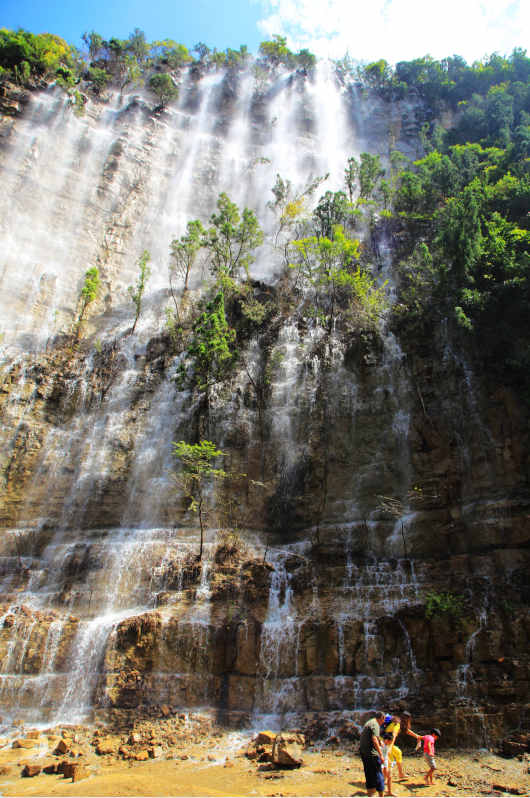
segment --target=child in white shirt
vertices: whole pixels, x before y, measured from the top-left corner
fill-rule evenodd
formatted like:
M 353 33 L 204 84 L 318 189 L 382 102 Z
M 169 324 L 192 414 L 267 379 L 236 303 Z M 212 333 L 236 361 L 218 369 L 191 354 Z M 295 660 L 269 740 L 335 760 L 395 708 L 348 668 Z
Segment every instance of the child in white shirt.
M 393 743 L 393 735 L 389 732 L 383 732 L 381 736 L 381 747 L 383 759 L 382 766 L 383 774 L 384 774 L 387 786 L 387 791 L 385 794 L 388 796 L 392 796 L 396 795 L 392 791 L 392 767 L 394 763 L 389 761 L 389 755 L 392 749 Z

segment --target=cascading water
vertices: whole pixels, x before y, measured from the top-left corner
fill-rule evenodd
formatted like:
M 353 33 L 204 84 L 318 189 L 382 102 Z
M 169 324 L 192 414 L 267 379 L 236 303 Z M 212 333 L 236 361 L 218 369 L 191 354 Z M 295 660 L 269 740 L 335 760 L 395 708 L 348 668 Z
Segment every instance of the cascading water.
M 251 70 L 198 75 L 184 70 L 178 103 L 156 114 L 141 91 L 90 104 L 84 117 L 76 116 L 58 87 L 32 94 L 26 114 L 14 123 L 0 167 L 4 190 L 0 202 L 0 223 L 5 244 L 0 282 L 5 306 L 0 322 L 3 379 L 12 387 L 6 402 L 9 423 L 2 434 L 6 484 L 11 480 L 22 435 L 33 467 L 20 477 L 24 489 L 8 499 L 1 552 L 3 657 L 0 666 L 1 715 L 7 726 L 21 714 L 35 722 L 51 719 L 74 722 L 89 716 L 95 705 L 131 706 L 122 673 L 141 660 L 142 634 L 154 649 L 141 687 L 143 704 L 169 702 L 178 707 L 214 705 L 257 722 L 278 723 L 307 711 L 355 712 L 407 697 L 423 677 L 406 608 L 418 604 L 428 569 L 409 560 L 408 543 L 418 517 L 407 500 L 414 472 L 409 443 L 415 394 L 396 336 L 381 327 L 379 348 L 292 317 L 281 319 L 266 341 L 257 335 L 244 342 L 230 388 L 210 391 L 207 425 L 200 421 L 201 400 L 178 384 L 182 356 L 170 353 L 165 329 L 170 244 L 194 217 L 206 224 L 220 192 L 255 210 L 267 236 L 250 270 L 262 291 L 274 284 L 283 267 L 281 248 L 270 243 L 279 222 L 268 205 L 277 172 L 301 193 L 313 178 L 330 174 L 321 191 L 342 189 L 347 159 L 369 149 L 387 159 L 391 145 L 412 153 L 415 145 L 367 122 L 374 104 L 337 81 L 332 64 L 320 63 L 313 77 L 280 71 L 261 87 Z M 217 557 L 217 521 L 209 523 L 202 561 L 198 564 L 199 532 L 175 485 L 172 442 L 212 436 L 247 486 L 237 495 L 247 526 L 238 531 L 248 547 L 240 568 Z M 101 271 L 102 294 L 86 323 L 86 346 L 56 351 L 75 325 L 84 272 L 96 263 Z M 147 248 L 152 269 L 135 335 L 130 334 L 134 315 L 127 287 L 136 280 L 138 257 Z M 373 259 L 378 282 L 392 278 L 392 247 L 383 239 Z M 202 276 L 197 270 L 181 312 L 198 301 Z M 400 509 L 389 521 L 381 506 L 386 497 Z M 466 672 L 458 675 L 458 691 L 464 696 Z M 316 450 L 317 466 L 312 473 L 307 463 Z M 256 521 L 251 499 L 264 508 Z M 39 431 L 26 423 L 36 415 Z M 264 361 L 266 378 L 257 382 Z

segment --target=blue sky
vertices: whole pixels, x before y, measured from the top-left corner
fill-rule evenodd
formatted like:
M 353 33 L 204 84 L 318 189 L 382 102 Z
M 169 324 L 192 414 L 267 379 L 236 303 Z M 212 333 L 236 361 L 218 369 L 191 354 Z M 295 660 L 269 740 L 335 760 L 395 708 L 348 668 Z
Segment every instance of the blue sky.
M 149 41 L 165 38 L 172 38 L 191 47 L 199 41 L 221 49 L 246 44 L 251 52 L 256 52 L 260 41 L 276 33 L 285 34 L 292 49 L 307 47 L 321 56 L 342 57 L 347 51 L 353 58 L 366 61 L 383 57 L 391 62 L 418 57 L 428 53 L 437 58 L 458 54 L 470 62 L 496 51 L 505 56 L 516 46 L 530 50 L 530 2 L 526 0 L 373 0 L 0 0 L 0 26 L 11 28 L 23 27 L 33 32 L 53 32 L 79 47 L 83 31 L 97 30 L 103 37 L 126 38 L 136 26 L 144 31 Z

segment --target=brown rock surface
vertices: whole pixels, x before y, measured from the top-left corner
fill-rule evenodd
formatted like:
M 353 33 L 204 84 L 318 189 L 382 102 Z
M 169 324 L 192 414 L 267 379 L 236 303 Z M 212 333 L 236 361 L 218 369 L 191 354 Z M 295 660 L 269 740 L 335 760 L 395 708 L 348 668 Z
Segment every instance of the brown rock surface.
M 36 776 L 40 774 L 42 769 L 40 765 L 34 764 L 28 764 L 24 766 L 20 776 L 31 778 Z
M 303 735 L 295 733 L 283 732 L 276 735 L 272 749 L 272 761 L 276 766 L 290 768 L 299 767 L 303 764 L 302 755 L 303 746 L 305 741 Z

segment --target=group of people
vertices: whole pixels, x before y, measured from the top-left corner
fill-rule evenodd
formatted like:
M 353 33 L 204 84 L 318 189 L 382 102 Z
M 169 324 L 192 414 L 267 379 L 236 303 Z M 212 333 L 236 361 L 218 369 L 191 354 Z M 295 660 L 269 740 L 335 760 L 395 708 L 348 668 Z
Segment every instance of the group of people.
M 398 781 L 406 778 L 403 768 L 403 759 L 401 750 L 395 743 L 397 736 L 401 731 L 417 740 L 417 750 L 423 746 L 424 758 L 429 768 L 424 778 L 427 784 L 432 785 L 436 768 L 435 755 L 435 741 L 441 737 L 440 731 L 434 727 L 428 734 L 422 735 L 417 734 L 410 729 L 411 715 L 407 712 L 403 712 L 401 716 L 389 715 L 379 711 L 364 726 L 361 733 L 359 750 L 363 764 L 368 795 L 372 796 L 377 792 L 379 796 L 384 796 L 386 783 L 386 796 L 396 795 L 392 792 L 392 769 L 395 763 L 398 773 Z

